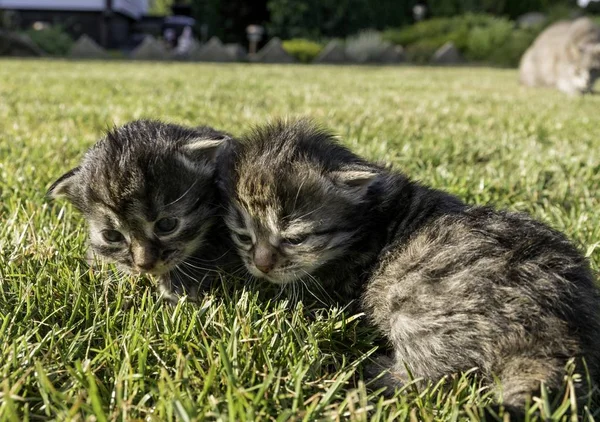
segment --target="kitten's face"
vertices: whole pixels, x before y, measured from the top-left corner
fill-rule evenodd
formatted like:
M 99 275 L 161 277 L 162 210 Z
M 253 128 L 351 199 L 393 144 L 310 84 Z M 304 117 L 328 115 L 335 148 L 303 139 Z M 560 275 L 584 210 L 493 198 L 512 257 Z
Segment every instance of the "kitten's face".
M 172 270 L 203 245 L 207 231 L 215 221 L 217 210 L 213 158 L 215 148 L 225 139 L 217 133 L 208 133 L 152 122 L 135 122 L 112 132 L 87 153 L 81 166 L 59 179 L 49 191 L 53 197 L 65 196 L 87 217 L 90 233 L 90 246 L 95 254 L 134 273 L 164 274 Z
M 235 184 L 235 192 L 232 196 L 226 221 L 240 256 L 251 274 L 277 284 L 286 284 L 311 275 L 322 266 L 334 260 L 342 258 L 360 231 L 357 215 L 361 213 L 358 199 L 366 189 L 365 183 L 373 178 L 373 173 L 357 171 L 337 172 L 327 172 L 310 163 L 301 162 L 270 169 L 260 165 L 250 165 L 242 168 Z
M 589 70 L 596 74 L 600 71 L 600 44 L 584 44 L 581 48 L 581 59 L 580 67 L 584 69 Z
M 214 196 L 204 183 L 194 182 L 194 173 L 177 167 L 178 163 L 174 160 L 168 167 L 181 175 L 182 179 L 168 191 L 158 188 L 148 199 L 143 196 L 149 193 L 142 190 L 135 193 L 119 204 L 110 201 L 100 200 L 94 201 L 85 215 L 89 223 L 90 237 L 90 246 L 96 254 L 135 273 L 163 274 L 172 270 L 202 246 L 206 233 L 213 223 L 215 215 Z M 211 178 L 205 179 L 210 184 Z

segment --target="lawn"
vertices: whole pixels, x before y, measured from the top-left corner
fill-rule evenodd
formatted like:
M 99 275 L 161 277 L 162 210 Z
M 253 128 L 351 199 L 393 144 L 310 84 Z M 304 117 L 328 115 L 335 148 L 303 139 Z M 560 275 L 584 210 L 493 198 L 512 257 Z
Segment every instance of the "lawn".
M 345 67 L 124 63 L 0 60 L 0 420 L 47 419 L 104 420 L 359 420 L 453 420 L 477 416 L 490 397 L 467 377 L 456 376 L 449 389 L 404 390 L 388 401 L 367 389 L 362 378 L 364 361 L 384 346 L 362 316 L 340 309 L 324 310 L 270 296 L 260 286 L 244 287 L 243 280 L 223 280 L 227 287 L 208 292 L 200 304 L 163 305 L 158 299 L 151 280 L 117 277 L 108 266 L 101 272 L 89 272 L 83 260 L 86 236 L 84 222 L 70 205 L 49 203 L 43 195 L 51 182 L 73 166 L 107 127 L 141 117 L 152 117 L 189 125 L 208 124 L 238 134 L 275 116 L 310 116 L 333 130 L 347 146 L 371 159 L 386 161 L 427 184 L 453 192 L 472 204 L 490 204 L 529 213 L 569 235 L 590 258 L 596 272 L 600 266 L 600 97 L 568 98 L 556 91 L 520 88 L 516 71 L 479 68 Z M 557 418 L 564 414 L 570 399 L 559 396 L 555 403 L 538 399 L 534 405 Z M 582 413 L 600 418 L 600 409 L 593 403 Z

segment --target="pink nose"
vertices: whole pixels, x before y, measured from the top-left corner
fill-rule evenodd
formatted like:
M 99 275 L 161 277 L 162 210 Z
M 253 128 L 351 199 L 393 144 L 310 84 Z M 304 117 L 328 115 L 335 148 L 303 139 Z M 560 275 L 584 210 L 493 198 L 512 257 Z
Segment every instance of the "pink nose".
M 263 265 L 255 264 L 256 268 L 258 269 L 262 272 L 266 274 L 270 272 L 273 267 L 271 266 L 273 265 Z
M 267 247 L 262 247 L 258 246 L 254 253 L 254 263 L 257 269 L 263 273 L 267 274 L 272 270 L 275 264 L 276 259 L 275 255 L 271 249 Z

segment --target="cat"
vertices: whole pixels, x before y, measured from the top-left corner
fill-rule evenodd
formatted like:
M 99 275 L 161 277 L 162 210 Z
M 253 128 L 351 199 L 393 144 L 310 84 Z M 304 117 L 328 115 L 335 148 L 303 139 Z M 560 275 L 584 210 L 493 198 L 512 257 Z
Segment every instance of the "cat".
M 227 134 L 206 126 L 191 128 L 149 120 L 137 120 L 111 130 L 86 153 L 80 165 L 66 173 L 53 183 L 47 194 L 52 198 L 66 198 L 85 216 L 89 227 L 89 255 L 117 264 L 120 269 L 137 274 L 146 274 L 157 277 L 162 296 L 172 302 L 186 294 L 190 300 L 195 300 L 200 290 L 218 276 L 218 268 L 232 268 L 237 258 L 235 253 L 230 253 L 231 245 L 220 216 L 221 202 L 215 182 L 215 164 L 219 149 L 234 138 Z
M 560 233 L 526 215 L 465 204 L 453 195 L 418 184 L 403 174 L 364 160 L 337 143 L 331 135 L 308 121 L 278 122 L 255 129 L 225 151 L 219 163 L 219 187 L 225 194 L 227 210 L 225 220 L 242 261 L 253 276 L 281 285 L 320 282 L 321 291 L 337 294 L 337 302 L 359 301 L 368 318 L 393 346 L 394 357 L 381 357 L 366 372 L 380 374 L 382 365 L 389 373 L 379 380 L 390 390 L 409 381 L 409 375 L 435 382 L 448 375 L 476 368 L 491 388 L 497 376 L 503 387 L 496 390 L 497 398 L 509 408 L 522 409 L 528 396 L 538 391 L 541 381 L 553 389 L 561 385 L 568 358 L 585 358 L 591 375 L 596 377 L 600 370 L 600 296 L 586 258 Z
M 576 94 L 591 93 L 596 80 L 600 75 L 600 28 L 588 18 L 580 18 L 573 21 L 560 21 L 550 26 L 542 32 L 524 54 L 521 59 L 519 69 L 521 83 L 527 86 L 547 86 L 554 87 L 568 94 Z

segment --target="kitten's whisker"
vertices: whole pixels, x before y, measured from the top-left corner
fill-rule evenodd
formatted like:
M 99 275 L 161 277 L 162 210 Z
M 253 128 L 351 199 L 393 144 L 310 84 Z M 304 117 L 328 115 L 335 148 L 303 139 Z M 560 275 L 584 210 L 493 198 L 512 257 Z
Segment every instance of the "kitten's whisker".
M 181 272 L 181 273 L 187 277 L 192 280 L 196 280 L 196 277 L 192 276 L 185 271 L 182 267 L 178 266 L 177 265 L 176 269 Z
M 212 271 L 216 271 L 213 269 L 196 265 L 192 264 L 191 263 L 187 261 L 184 261 L 179 264 L 187 267 L 191 269 L 196 269 L 209 272 Z
M 220 256 L 214 259 L 206 260 L 195 256 L 191 256 L 187 258 L 186 257 L 186 261 L 199 262 L 199 263 L 206 262 L 211 262 L 218 261 L 232 251 L 229 249 L 226 251 Z
M 300 281 L 308 292 L 320 303 L 324 306 L 327 307 L 328 305 L 322 300 L 316 294 L 310 290 L 309 285 L 309 284 L 306 280 L 302 279 L 300 279 Z
M 273 301 L 277 301 L 282 295 L 286 287 L 286 285 L 282 285 L 278 293 L 274 298 Z
M 295 197 L 294 203 L 292 209 L 295 209 L 297 202 L 301 189 L 305 182 L 306 182 L 307 178 L 304 178 L 301 183 L 298 189 L 297 193 Z
M 326 290 L 317 279 L 305 270 L 301 270 L 307 276 L 314 282 L 313 284 L 323 293 L 324 293 L 327 298 L 332 304 L 336 303 Z
M 196 184 L 198 180 L 194 180 L 194 181 L 188 189 L 178 198 L 170 203 L 169 203 L 164 206 L 165 208 L 176 203 L 186 196 Z
M 242 273 L 250 274 L 247 270 L 245 266 L 245 265 L 242 264 L 242 265 L 235 268 L 231 271 L 227 272 L 226 274 L 233 277 L 241 277 L 243 276 L 239 274 Z
M 299 220 L 312 214 L 318 211 L 324 207 L 324 205 L 321 205 L 321 206 L 297 218 Z

